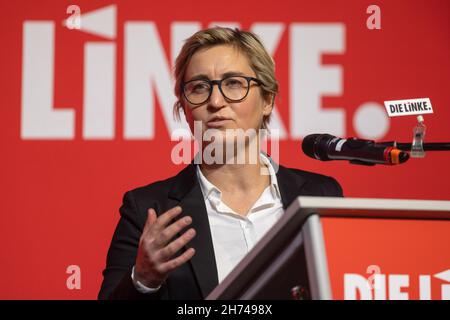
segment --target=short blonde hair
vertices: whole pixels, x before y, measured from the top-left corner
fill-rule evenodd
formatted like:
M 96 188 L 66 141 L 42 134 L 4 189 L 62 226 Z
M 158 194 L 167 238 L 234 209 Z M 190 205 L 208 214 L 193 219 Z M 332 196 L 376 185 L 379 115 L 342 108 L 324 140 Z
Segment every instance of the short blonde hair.
M 180 114 L 184 109 L 182 102 L 183 97 L 181 86 L 184 80 L 187 67 L 193 55 L 201 49 L 208 48 L 218 45 L 229 45 L 233 46 L 245 54 L 250 63 L 250 66 L 255 73 L 257 78 L 262 82 L 261 87 L 264 98 L 272 98 L 272 107 L 277 93 L 278 93 L 278 82 L 275 76 L 275 62 L 264 47 L 260 39 L 254 34 L 250 32 L 241 30 L 222 27 L 215 27 L 199 31 L 186 40 L 175 62 L 175 68 L 174 72 L 175 78 L 175 93 L 177 100 L 174 106 L 174 115 L 177 120 L 180 120 Z M 266 128 L 270 120 L 271 114 L 263 118 L 262 128 Z

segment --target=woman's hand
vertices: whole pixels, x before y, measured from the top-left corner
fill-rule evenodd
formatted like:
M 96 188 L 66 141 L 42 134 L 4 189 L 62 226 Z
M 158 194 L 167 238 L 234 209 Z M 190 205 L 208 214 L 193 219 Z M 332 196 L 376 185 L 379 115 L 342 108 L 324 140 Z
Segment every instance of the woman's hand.
M 148 217 L 141 236 L 135 266 L 135 278 L 144 285 L 150 288 L 158 288 L 164 281 L 170 272 L 191 259 L 195 253 L 195 249 L 190 248 L 176 258 L 172 256 L 189 242 L 195 235 L 195 230 L 191 228 L 185 232 L 179 237 L 171 241 L 173 237 L 182 230 L 191 224 L 192 218 L 188 216 L 184 217 L 169 225 L 170 222 L 181 213 L 182 209 L 179 205 L 170 209 L 158 217 L 153 209 L 148 209 Z

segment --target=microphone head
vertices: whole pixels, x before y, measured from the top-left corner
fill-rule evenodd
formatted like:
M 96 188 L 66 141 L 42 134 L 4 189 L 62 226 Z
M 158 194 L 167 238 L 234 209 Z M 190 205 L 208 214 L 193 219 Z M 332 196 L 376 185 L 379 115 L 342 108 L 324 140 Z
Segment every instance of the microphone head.
M 399 156 L 399 163 L 403 163 L 407 161 L 408 160 L 410 156 L 409 154 L 405 152 L 401 152 Z
M 303 153 L 309 157 L 320 160 L 325 161 L 331 160 L 327 155 L 327 149 L 329 142 L 336 138 L 329 134 L 312 134 L 305 136 L 302 142 L 302 149 Z
M 400 164 L 406 162 L 409 158 L 409 154 L 397 148 L 392 148 L 389 151 L 390 164 Z

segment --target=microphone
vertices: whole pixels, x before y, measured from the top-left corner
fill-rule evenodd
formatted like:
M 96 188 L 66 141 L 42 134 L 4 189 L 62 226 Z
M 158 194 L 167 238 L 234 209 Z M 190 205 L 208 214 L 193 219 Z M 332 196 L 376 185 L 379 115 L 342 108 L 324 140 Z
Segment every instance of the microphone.
M 333 136 L 329 134 L 309 134 L 303 140 L 302 145 L 302 149 L 305 154 L 310 157 L 321 161 L 338 160 L 348 160 L 351 164 L 373 165 L 377 164 L 392 165 L 404 163 L 409 159 L 409 154 L 393 146 L 388 146 L 377 144 L 372 140 L 368 140 L 353 138 L 344 139 Z

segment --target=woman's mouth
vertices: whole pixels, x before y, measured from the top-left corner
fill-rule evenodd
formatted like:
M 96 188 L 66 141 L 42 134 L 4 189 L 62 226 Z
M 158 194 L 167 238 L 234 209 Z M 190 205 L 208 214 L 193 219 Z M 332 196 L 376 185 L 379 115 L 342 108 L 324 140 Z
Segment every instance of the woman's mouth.
M 213 128 L 217 128 L 225 126 L 227 123 L 231 121 L 231 119 L 221 118 L 213 118 L 206 123 L 207 127 Z

